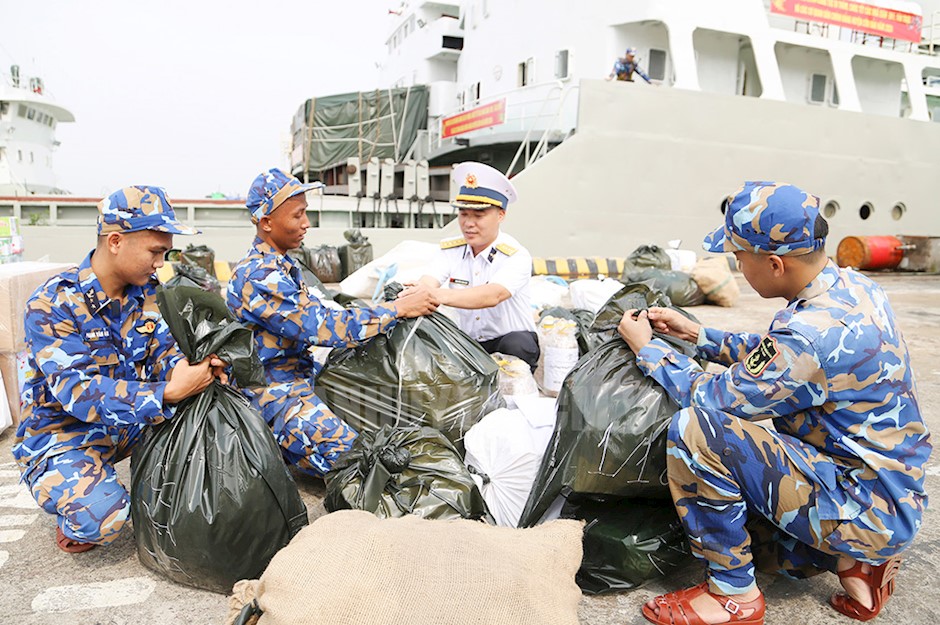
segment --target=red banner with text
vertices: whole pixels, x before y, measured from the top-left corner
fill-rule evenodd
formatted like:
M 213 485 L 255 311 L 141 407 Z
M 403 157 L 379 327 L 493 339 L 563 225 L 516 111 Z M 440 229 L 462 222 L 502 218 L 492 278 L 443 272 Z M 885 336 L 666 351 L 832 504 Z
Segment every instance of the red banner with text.
M 453 116 L 445 118 L 441 121 L 441 139 L 480 129 L 490 127 L 504 123 L 505 119 L 506 100 L 502 99 L 495 102 L 469 110 Z
M 826 23 L 889 38 L 919 43 L 921 39 L 922 16 L 847 0 L 771 0 L 771 12 L 789 16 L 801 20 Z

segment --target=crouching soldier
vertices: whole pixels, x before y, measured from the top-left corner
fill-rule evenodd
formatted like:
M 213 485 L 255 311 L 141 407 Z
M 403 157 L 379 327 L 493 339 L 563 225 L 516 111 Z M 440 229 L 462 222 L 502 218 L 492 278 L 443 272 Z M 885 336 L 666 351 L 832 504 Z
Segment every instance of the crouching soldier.
M 271 427 L 286 460 L 312 476 L 321 476 L 330 470 L 338 456 L 350 448 L 358 434 L 319 399 L 314 390 L 314 378 L 318 370 L 309 350 L 313 346 L 339 347 L 360 344 L 395 325 L 398 318 L 426 315 L 438 308 L 427 289 L 415 289 L 412 294 L 382 306 L 338 311 L 326 307 L 307 290 L 298 265 L 286 252 L 300 247 L 310 223 L 307 218 L 305 192 L 318 185 L 301 183 L 276 167 L 257 176 L 248 192 L 247 205 L 256 228 L 256 237 L 247 255 L 235 268 L 228 288 L 227 303 L 237 318 L 253 330 L 260 358 L 265 369 L 269 387 L 245 390 Z
M 196 234 L 179 222 L 162 188 L 139 186 L 121 189 L 99 203 L 97 247 L 77 267 L 50 279 L 29 299 L 24 317 L 29 369 L 22 399 L 24 410 L 12 451 L 25 481 L 39 506 L 57 517 L 57 546 L 74 554 L 114 541 L 127 520 L 130 507 L 128 493 L 117 477 L 114 464 L 131 455 L 145 429 L 174 416 L 174 404 L 207 388 L 214 375 L 221 375 L 222 362 L 212 357 L 192 366 L 182 356 L 157 306 L 155 271 L 162 265 L 174 234 Z

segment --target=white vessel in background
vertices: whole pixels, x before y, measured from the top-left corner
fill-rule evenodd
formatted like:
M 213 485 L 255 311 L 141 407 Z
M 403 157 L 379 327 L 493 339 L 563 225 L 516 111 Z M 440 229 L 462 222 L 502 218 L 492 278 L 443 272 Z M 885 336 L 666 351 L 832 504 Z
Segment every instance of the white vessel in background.
M 58 186 L 53 167 L 54 153 L 59 144 L 54 135 L 59 123 L 75 121 L 74 115 L 66 108 L 58 103 L 47 93 L 41 78 L 20 76 L 20 66 L 12 65 L 9 73 L 0 73 L 0 196 L 57 195 L 67 193 Z
M 339 96 L 349 115 L 331 118 L 330 96 L 308 100 L 294 118 L 291 166 L 296 175 L 325 180 L 328 192 L 359 197 L 357 218 L 362 225 L 413 228 L 431 225 L 416 218 L 414 205 L 447 199 L 450 164 L 465 160 L 483 161 L 513 175 L 520 195 L 506 223 L 536 255 L 626 255 L 636 244 L 681 238 L 690 244 L 718 222 L 722 197 L 745 179 L 784 179 L 819 195 L 832 229 L 831 246 L 849 234 L 940 234 L 935 178 L 940 162 L 940 111 L 940 59 L 935 54 L 932 18 L 925 21 L 919 4 L 900 0 L 871 0 L 866 4 L 839 0 L 725 0 L 719 4 L 690 0 L 601 0 L 575 5 L 563 0 L 406 1 L 396 12 L 377 91 Z M 640 62 L 655 84 L 604 81 L 614 61 L 628 46 L 637 48 Z

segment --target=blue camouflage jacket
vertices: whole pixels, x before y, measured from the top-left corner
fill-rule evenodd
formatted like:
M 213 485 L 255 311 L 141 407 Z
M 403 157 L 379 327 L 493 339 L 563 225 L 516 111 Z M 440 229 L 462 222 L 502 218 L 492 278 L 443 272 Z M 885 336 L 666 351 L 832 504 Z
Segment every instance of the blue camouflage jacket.
M 619 57 L 615 62 L 611 73 L 615 75 L 617 80 L 622 81 L 632 81 L 633 79 L 632 75 L 635 72 L 648 83 L 652 83 L 650 79 L 639 67 L 635 62 L 628 62 Z
M 112 445 L 111 431 L 117 427 L 159 423 L 172 416 L 175 408 L 162 404 L 167 376 L 182 356 L 156 304 L 156 277 L 144 286 L 128 285 L 122 302 L 112 301 L 106 296 L 92 269 L 90 253 L 78 267 L 52 278 L 39 288 L 28 301 L 24 320 L 28 354 L 28 371 L 22 399 L 24 408 L 13 453 L 24 472 L 46 458 L 72 449 Z
M 303 280 L 300 269 L 292 257 L 282 254 L 259 238 L 255 238 L 248 255 L 235 266 L 227 291 L 227 304 L 238 319 L 252 329 L 260 358 L 264 366 L 269 383 L 292 382 L 297 379 L 311 380 L 318 370 L 309 350 L 313 346 L 339 347 L 358 344 L 393 327 L 397 321 L 394 312 L 386 307 L 339 310 L 330 309 L 309 293 Z
M 703 328 L 698 341 L 698 353 L 706 359 L 729 367 L 721 373 L 705 372 L 691 359 L 671 349 L 666 343 L 656 338 L 639 352 L 636 362 L 647 375 L 657 380 L 682 407 L 693 406 L 725 412 L 752 421 L 771 418 L 777 432 L 798 438 L 834 458 L 833 466 L 809 466 L 797 452 L 791 458 L 830 495 L 819 503 L 821 519 L 852 519 L 872 505 L 871 490 L 877 488 L 898 506 L 891 513 L 910 529 L 918 525 L 927 501 L 924 485 L 924 468 L 931 451 L 930 437 L 919 409 L 907 348 L 882 288 L 857 272 L 838 268 L 831 262 L 786 308 L 777 313 L 767 334 L 734 334 Z

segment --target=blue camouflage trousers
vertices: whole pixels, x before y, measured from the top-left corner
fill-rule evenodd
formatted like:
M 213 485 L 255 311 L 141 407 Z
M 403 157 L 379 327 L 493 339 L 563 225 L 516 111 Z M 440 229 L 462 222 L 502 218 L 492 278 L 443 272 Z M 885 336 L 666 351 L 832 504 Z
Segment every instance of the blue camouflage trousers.
M 885 537 L 891 530 L 871 523 L 871 516 L 863 513 L 851 520 L 820 519 L 818 502 L 827 495 L 789 456 L 796 453 L 811 467 L 823 463 L 833 464 L 833 459 L 797 438 L 721 412 L 687 407 L 674 415 L 667 436 L 667 470 L 671 494 L 695 556 L 707 562 L 710 591 L 726 594 L 741 594 L 755 587 L 755 564 L 763 571 L 802 578 L 835 568 L 840 553 L 876 564 L 893 555 L 884 549 Z
M 47 457 L 34 469 L 27 473 L 27 483 L 34 499 L 45 511 L 56 516 L 58 526 L 66 537 L 80 542 L 104 545 L 112 542 L 118 537 L 128 518 L 130 507 L 129 493 L 117 477 L 114 464 L 130 456 L 146 425 L 109 428 L 112 444 L 75 448 Z
M 252 400 L 270 426 L 286 461 L 303 472 L 321 478 L 331 469 L 340 455 L 350 449 L 358 435 L 355 430 L 331 411 L 315 393 L 312 384 L 305 380 L 298 380 L 292 383 L 273 383 Z

